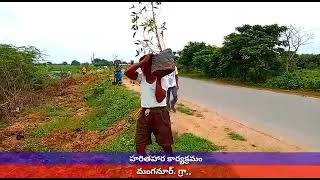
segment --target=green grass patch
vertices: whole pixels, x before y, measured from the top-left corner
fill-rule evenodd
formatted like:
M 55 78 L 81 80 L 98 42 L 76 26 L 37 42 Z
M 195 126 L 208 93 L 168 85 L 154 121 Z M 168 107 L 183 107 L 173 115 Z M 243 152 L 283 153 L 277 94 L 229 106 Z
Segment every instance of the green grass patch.
M 79 65 L 68 65 L 54 64 L 48 65 L 50 64 L 38 64 L 37 67 L 39 68 L 44 69 L 48 72 L 56 71 L 65 72 L 71 72 L 71 74 L 81 74 L 81 67 L 83 66 Z M 89 68 L 89 70 L 96 70 L 99 69 L 94 66 L 90 65 Z
M 2 121 L 0 121 L 0 129 L 3 128 L 7 127 L 7 123 Z
M 64 116 L 67 116 L 68 114 L 63 107 L 54 105 L 46 105 L 48 106 L 40 107 L 42 109 L 38 110 L 44 115 L 48 117 Z
M 127 117 L 128 122 L 127 126 L 123 129 L 121 133 L 110 142 L 101 146 L 96 149 L 96 151 L 107 152 L 134 152 L 135 150 L 135 145 L 134 141 L 135 135 L 135 119 L 131 117 Z
M 123 119 L 130 112 L 138 108 L 140 104 L 139 103 L 139 96 L 135 91 L 127 90 L 124 86 L 112 85 L 111 82 L 105 81 L 104 82 L 94 86 L 88 89 L 86 98 L 89 106 L 94 109 L 94 113 L 83 120 L 82 125 L 85 129 L 90 130 L 100 130 L 104 129 L 108 127 L 117 121 Z
M 193 134 L 188 133 L 178 136 L 173 146 L 174 151 L 181 152 L 210 152 L 219 150 L 219 147 L 207 140 L 193 135 Z M 135 145 L 134 141 L 135 137 L 135 122 L 134 124 L 130 124 L 122 133 L 111 142 L 100 147 L 95 151 L 110 152 L 134 152 L 135 150 Z M 152 134 L 152 143 L 151 145 L 147 147 L 147 151 L 150 152 L 162 152 L 162 148 L 157 144 L 154 136 Z
M 234 132 L 230 132 L 229 134 L 228 132 L 229 137 L 233 140 L 246 141 L 246 139 L 242 136 L 239 134 Z
M 135 152 L 135 135 L 136 123 L 136 119 L 129 117 L 128 120 L 128 126 L 114 139 L 109 143 L 98 147 L 96 151 L 109 152 Z M 149 146 L 147 147 L 147 151 L 150 152 L 162 152 L 162 148 L 154 141 L 156 141 L 154 136 L 152 134 L 152 141 L 153 143 Z
M 300 70 L 289 73 L 284 73 L 283 75 L 272 78 L 267 81 L 266 86 L 269 87 L 284 89 L 296 89 L 309 90 L 313 90 L 319 92 L 320 90 L 320 70 Z
M 180 103 L 179 102 L 177 109 L 179 112 L 189 115 L 193 115 L 194 114 L 192 109 Z
M 49 121 L 45 122 L 41 124 L 37 127 L 31 130 L 31 135 L 37 137 L 42 137 L 46 136 L 52 131 L 58 129 L 68 129 L 77 128 L 79 123 L 78 123 L 71 118 L 72 117 L 72 113 L 65 109 L 61 107 L 52 105 L 47 105 L 49 106 L 42 107 L 38 109 L 38 113 L 39 112 L 49 118 Z
M 190 133 L 185 133 L 179 136 L 178 137 L 174 145 L 174 147 L 175 151 L 184 152 L 210 152 L 219 150 L 219 147 L 214 144 L 211 142 L 203 138 L 198 137 Z
M 29 151 L 34 152 L 49 152 L 50 150 L 44 146 L 37 142 L 37 140 L 33 138 L 28 138 L 26 143 L 29 150 Z

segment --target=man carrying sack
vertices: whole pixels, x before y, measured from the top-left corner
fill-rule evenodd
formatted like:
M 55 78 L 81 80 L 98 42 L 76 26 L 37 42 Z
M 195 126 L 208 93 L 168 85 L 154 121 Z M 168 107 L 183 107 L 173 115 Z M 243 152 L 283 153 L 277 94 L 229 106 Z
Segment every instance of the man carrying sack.
M 137 80 L 141 82 L 141 109 L 139 118 L 137 122 L 135 142 L 136 144 L 136 151 L 139 153 L 145 153 L 146 147 L 152 143 L 151 138 L 151 133 L 153 133 L 156 138 L 156 142 L 161 146 L 164 152 L 172 152 L 173 137 L 172 134 L 170 117 L 169 112 L 166 107 L 167 106 L 166 101 L 167 89 L 168 89 L 167 85 L 166 78 L 163 78 L 166 74 L 154 76 L 151 72 L 153 54 L 148 54 L 139 59 L 139 63 L 134 64 L 127 68 L 124 74 L 131 80 Z

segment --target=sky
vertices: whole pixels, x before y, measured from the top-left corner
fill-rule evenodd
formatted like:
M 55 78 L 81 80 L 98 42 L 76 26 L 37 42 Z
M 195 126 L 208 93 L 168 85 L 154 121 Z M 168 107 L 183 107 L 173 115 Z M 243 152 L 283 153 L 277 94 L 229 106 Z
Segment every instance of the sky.
M 127 62 L 131 60 L 137 61 L 135 54 L 136 47 L 132 38 L 130 8 L 133 3 L 127 2 L 5 2 L 0 2 L 0 43 L 11 44 L 18 46 L 30 45 L 38 48 L 48 55 L 47 60 L 56 63 L 60 63 L 64 61 L 69 63 L 73 60 L 77 60 L 82 63 L 89 61 L 93 52 L 97 58 L 103 58 L 111 61 L 115 55 Z M 292 24 L 298 27 L 303 27 L 306 31 L 314 33 L 314 37 L 307 46 L 302 46 L 299 53 L 320 53 L 320 23 L 318 23 L 320 16 L 320 3 L 315 2 L 214 2 L 164 2 L 161 8 L 161 19 L 165 20 L 167 24 L 167 29 L 164 35 L 166 47 L 173 49 L 175 51 L 180 50 L 190 41 L 202 41 L 212 45 L 222 46 L 224 37 L 235 31 L 235 28 L 244 24 L 255 24 L 266 25 L 276 23 L 280 25 L 288 25 Z

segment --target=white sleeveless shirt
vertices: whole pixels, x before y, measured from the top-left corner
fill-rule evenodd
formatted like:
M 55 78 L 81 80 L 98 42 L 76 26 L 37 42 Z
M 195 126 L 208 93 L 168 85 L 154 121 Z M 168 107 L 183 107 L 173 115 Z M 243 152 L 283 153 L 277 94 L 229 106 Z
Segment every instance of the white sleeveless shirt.
M 141 69 L 142 68 L 138 68 L 136 72 L 138 73 L 138 78 L 136 79 L 140 82 L 141 92 L 141 107 L 144 108 L 163 107 L 167 106 L 166 105 L 166 99 L 165 97 L 161 103 L 159 103 L 157 102 L 155 94 L 156 88 L 156 80 L 153 84 L 149 84 L 146 80 L 146 78 Z M 164 90 L 167 91 L 168 87 L 167 86 L 167 80 L 166 78 L 162 78 L 161 81 L 161 85 Z

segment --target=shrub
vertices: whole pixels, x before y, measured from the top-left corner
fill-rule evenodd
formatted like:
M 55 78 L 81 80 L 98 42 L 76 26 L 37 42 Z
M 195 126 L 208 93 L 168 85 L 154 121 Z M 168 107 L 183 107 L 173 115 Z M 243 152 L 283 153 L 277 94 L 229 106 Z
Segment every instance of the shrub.
M 320 71 L 318 70 L 304 70 L 300 71 L 296 71 L 291 73 L 286 73 L 280 76 L 275 77 L 268 80 L 266 84 L 267 87 L 272 87 L 284 89 L 297 89 L 316 90 L 320 90 Z

